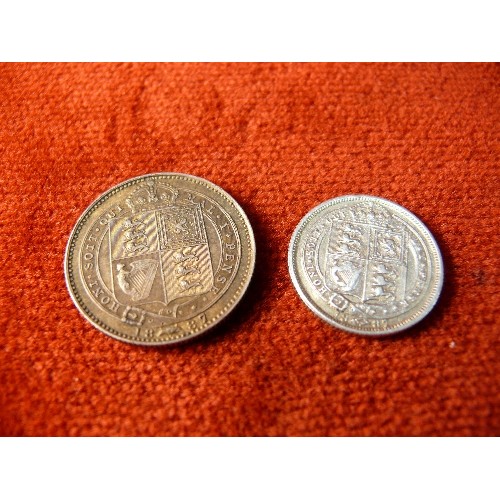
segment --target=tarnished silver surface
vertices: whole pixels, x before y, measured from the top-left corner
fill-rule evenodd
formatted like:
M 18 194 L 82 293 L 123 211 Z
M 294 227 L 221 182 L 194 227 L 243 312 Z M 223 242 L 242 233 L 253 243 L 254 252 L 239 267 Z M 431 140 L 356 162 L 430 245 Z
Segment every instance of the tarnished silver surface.
M 237 304 L 248 287 L 255 266 L 255 243 L 252 229 L 246 216 L 235 200 L 219 187 L 201 178 L 177 173 L 159 173 L 130 179 L 112 188 L 94 201 L 78 220 L 68 242 L 64 265 L 67 286 L 74 303 L 85 318 L 101 331 L 120 340 L 141 345 L 158 345 L 175 343 L 197 336 L 221 321 Z
M 421 221 L 409 211 L 394 203 L 381 198 L 364 195 L 349 195 L 326 201 L 309 212 L 300 222 L 291 239 L 288 257 L 289 270 L 294 285 L 302 299 L 311 310 L 328 323 L 351 332 L 369 335 L 384 335 L 398 332 L 412 326 L 428 314 L 435 304 L 441 292 L 443 280 L 443 266 L 441 254 L 433 236 Z

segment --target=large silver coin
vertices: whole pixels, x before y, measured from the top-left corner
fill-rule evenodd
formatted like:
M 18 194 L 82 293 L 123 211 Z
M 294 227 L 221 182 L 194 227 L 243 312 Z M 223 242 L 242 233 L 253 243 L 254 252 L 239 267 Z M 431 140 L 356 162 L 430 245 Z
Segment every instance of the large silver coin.
M 349 195 L 326 201 L 309 212 L 298 225 L 291 239 L 288 258 L 289 270 L 294 285 L 300 296 L 311 310 L 328 323 L 351 332 L 369 335 L 383 335 L 395 333 L 410 327 L 426 316 L 437 302 L 443 283 L 443 266 L 441 254 L 433 236 L 420 220 L 409 211 L 394 203 L 381 198 L 364 195 Z
M 219 187 L 201 178 L 177 173 L 160 173 L 134 178 L 120 184 L 106 192 L 90 205 L 77 222 L 68 242 L 65 258 L 65 273 L 68 289 L 75 304 L 84 317 L 101 331 L 117 339 L 136 344 L 157 345 L 176 343 L 197 336 L 221 321 L 237 304 L 248 287 L 255 266 L 255 244 L 252 229 L 246 216 L 235 200 Z

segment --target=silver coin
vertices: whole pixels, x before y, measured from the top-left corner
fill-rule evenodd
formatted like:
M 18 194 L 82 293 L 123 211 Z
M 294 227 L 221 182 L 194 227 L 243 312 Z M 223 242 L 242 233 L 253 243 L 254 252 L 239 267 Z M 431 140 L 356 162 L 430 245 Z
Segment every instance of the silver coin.
M 244 212 L 234 199 L 219 187 L 201 178 L 179 173 L 159 173 L 130 179 L 110 189 L 90 205 L 77 222 L 68 242 L 64 266 L 67 286 L 74 303 L 85 318 L 101 331 L 119 340 L 140 345 L 159 345 L 177 343 L 199 335 L 220 322 L 237 304 L 248 287 L 255 266 L 255 243 L 252 229 Z
M 289 248 L 288 261 L 290 275 L 295 288 L 307 306 L 323 320 L 346 331 L 374 336 L 392 334 L 410 327 L 425 317 L 435 305 L 441 292 L 443 281 L 443 266 L 442 257 L 435 239 L 426 227 L 415 215 L 395 203 L 381 198 L 365 195 L 348 195 L 326 201 L 312 210 L 301 220 L 292 237 Z

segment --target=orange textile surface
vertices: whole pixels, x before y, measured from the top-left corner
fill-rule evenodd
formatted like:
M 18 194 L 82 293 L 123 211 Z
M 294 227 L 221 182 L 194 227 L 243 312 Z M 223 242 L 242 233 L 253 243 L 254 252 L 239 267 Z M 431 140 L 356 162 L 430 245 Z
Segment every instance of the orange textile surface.
M 4 64 L 0 65 L 1 272 L 0 435 L 243 435 L 497 435 L 500 430 L 498 239 L 499 92 L 500 66 L 493 64 Z M 97 196 L 117 183 L 137 175 L 161 171 L 188 173 L 206 178 L 229 192 L 246 211 L 256 235 L 257 263 L 254 278 L 239 306 L 224 322 L 201 338 L 180 346 L 156 348 L 128 345 L 100 333 L 80 316 L 64 286 L 63 263 L 65 244 L 78 217 Z M 446 280 L 440 302 L 426 319 L 403 334 L 381 339 L 358 336 L 329 326 L 308 310 L 293 288 L 287 269 L 287 249 L 293 230 L 308 210 L 328 199 L 355 192 L 385 197 L 411 210 L 430 228 L 442 250 Z

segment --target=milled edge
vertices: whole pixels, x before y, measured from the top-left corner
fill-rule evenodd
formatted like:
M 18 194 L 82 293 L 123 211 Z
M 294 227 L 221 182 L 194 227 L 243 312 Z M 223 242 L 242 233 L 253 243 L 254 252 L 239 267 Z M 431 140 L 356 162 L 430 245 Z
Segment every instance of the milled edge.
M 131 178 L 112 187 L 96 198 L 79 217 L 70 234 L 66 247 L 64 258 L 64 273 L 66 286 L 71 297 L 80 314 L 96 328 L 111 337 L 134 345 L 155 346 L 178 344 L 192 339 L 208 331 L 219 323 L 235 308 L 247 291 L 255 268 L 256 256 L 256 247 L 254 233 L 247 215 L 235 199 L 219 186 L 203 178 L 188 174 L 176 172 L 166 172 L 147 174 Z M 140 182 L 149 177 L 166 177 L 183 180 L 187 180 L 199 185 L 203 185 L 216 193 L 233 205 L 244 226 L 248 253 L 248 263 L 242 273 L 240 285 L 224 308 L 213 318 L 211 323 L 188 333 L 184 336 L 165 341 L 138 341 L 129 335 L 123 334 L 110 327 L 89 311 L 78 293 L 70 264 L 72 260 L 76 241 L 84 224 L 93 212 L 115 193 Z
M 313 208 L 300 220 L 293 233 L 290 241 L 288 253 L 288 267 L 291 280 L 299 296 L 310 310 L 329 324 L 345 331 L 366 336 L 373 336 L 377 337 L 395 334 L 410 328 L 425 318 L 432 310 L 440 297 L 444 280 L 444 264 L 439 247 L 432 233 L 422 221 L 413 213 L 400 205 L 387 199 L 370 195 L 358 194 L 351 194 L 334 198 L 326 201 Z M 299 281 L 297 269 L 294 258 L 300 236 L 304 231 L 308 221 L 329 207 L 345 202 L 356 201 L 369 201 L 372 200 L 377 201 L 405 214 L 419 227 L 423 229 L 423 236 L 430 247 L 428 250 L 435 249 L 435 253 L 429 252 L 434 261 L 436 278 L 432 284 L 428 298 L 423 303 L 416 312 L 404 321 L 396 324 L 388 330 L 360 330 L 345 326 L 335 321 L 324 313 L 307 295 Z

